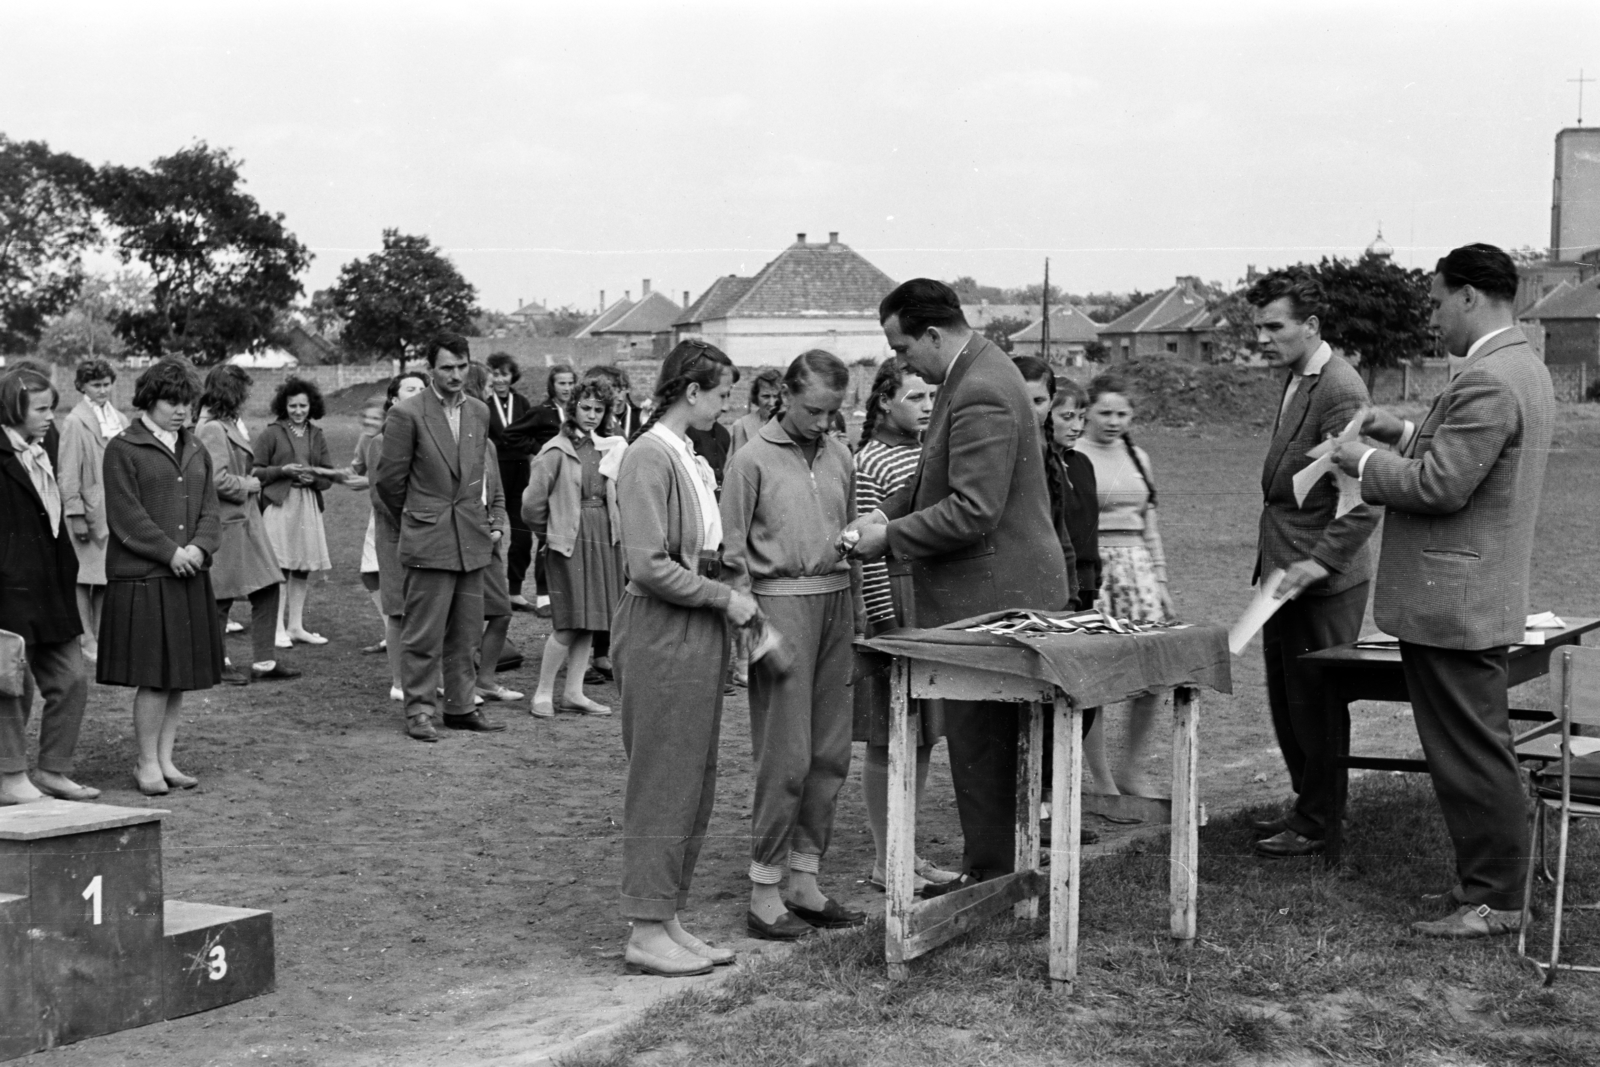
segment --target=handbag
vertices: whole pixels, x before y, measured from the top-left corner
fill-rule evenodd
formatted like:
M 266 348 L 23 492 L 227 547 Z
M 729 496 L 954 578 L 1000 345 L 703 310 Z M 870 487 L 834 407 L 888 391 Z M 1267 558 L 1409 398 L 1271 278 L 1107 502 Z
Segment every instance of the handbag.
M 0 695 L 19 699 L 25 695 L 27 669 L 25 641 L 20 635 L 0 629 Z

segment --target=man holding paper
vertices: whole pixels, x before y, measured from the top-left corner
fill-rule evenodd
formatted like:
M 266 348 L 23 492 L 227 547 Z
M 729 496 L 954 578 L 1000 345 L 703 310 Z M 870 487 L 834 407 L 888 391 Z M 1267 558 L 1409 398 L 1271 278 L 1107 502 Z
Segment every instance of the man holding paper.
M 1248 290 L 1262 354 L 1275 366 L 1289 371 L 1262 474 L 1263 503 L 1254 581 L 1268 588 L 1277 574 L 1277 610 L 1263 625 L 1266 680 L 1273 724 L 1297 799 L 1285 815 L 1256 824 L 1258 853 L 1276 858 L 1321 853 L 1333 806 L 1334 774 L 1325 754 L 1326 717 L 1314 676 L 1299 664 L 1300 655 L 1357 640 L 1365 610 L 1371 571 L 1369 540 L 1377 521 L 1377 509 L 1360 503 L 1341 514 L 1339 489 L 1331 469 L 1301 494 L 1294 476 L 1314 464 L 1308 453 L 1330 437 L 1340 436 L 1368 403 L 1368 394 L 1358 373 L 1320 337 L 1327 304 L 1320 284 L 1308 273 L 1291 269 L 1265 275 Z
M 1432 320 L 1451 359 L 1451 379 L 1419 425 L 1378 410 L 1369 413 L 1362 432 L 1395 448 L 1383 451 L 1351 441 L 1335 453 L 1341 469 L 1359 479 L 1363 499 L 1387 508 L 1374 611 L 1379 627 L 1397 637 L 1416 726 L 1456 854 L 1458 882 L 1444 898 L 1455 908 L 1450 917 L 1412 925 L 1419 934 L 1443 937 L 1478 937 L 1516 932 L 1520 923 L 1529 840 L 1525 801 L 1511 739 L 1508 710 L 1508 647 L 1524 639 L 1532 545 L 1556 409 L 1548 371 L 1515 325 L 1513 310 L 1519 275 L 1509 255 L 1492 245 L 1476 244 L 1455 249 L 1439 261 L 1431 284 Z

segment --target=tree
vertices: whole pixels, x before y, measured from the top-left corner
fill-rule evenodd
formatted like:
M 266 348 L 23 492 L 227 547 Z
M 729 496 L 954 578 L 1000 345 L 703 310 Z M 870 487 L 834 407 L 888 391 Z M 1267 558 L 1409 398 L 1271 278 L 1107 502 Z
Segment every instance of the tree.
M 38 340 L 48 320 L 70 306 L 83 282 L 82 254 L 101 241 L 93 211 L 94 167 L 70 154 L 52 152 L 44 142 L 15 142 L 0 133 L 0 352 L 25 350 Z
M 1008 303 L 1007 291 L 998 287 L 982 285 L 970 276 L 961 276 L 947 283 L 956 292 L 963 303 L 979 304 L 986 300 L 991 303 Z
M 579 310 L 570 306 L 565 306 L 553 312 L 551 318 L 541 329 L 541 334 L 552 337 L 569 337 L 595 318 L 592 313 Z
M 200 142 L 156 161 L 148 168 L 107 167 L 101 171 L 99 199 L 109 222 L 118 229 L 117 252 L 123 263 L 139 260 L 152 276 L 150 307 L 119 313 L 115 328 L 133 349 L 152 355 L 182 353 L 203 366 L 265 345 L 278 318 L 303 291 L 298 276 L 308 266 L 312 254 L 284 227 L 282 214 L 269 214 L 241 188 L 240 163 L 227 152 Z
M 1125 294 L 1091 294 L 1088 301 L 1093 305 L 1087 313 L 1091 320 L 1101 324 L 1109 323 L 1157 294 L 1142 291 L 1137 289 Z
M 38 341 L 38 354 L 54 363 L 72 365 L 89 358 L 112 359 L 124 357 L 129 345 L 115 332 L 114 325 L 119 313 L 147 308 L 149 304 L 149 286 L 146 278 L 134 271 L 120 271 L 112 275 L 86 275 L 77 297 L 65 311 L 51 318 L 45 326 Z
M 429 339 L 444 331 L 469 332 L 477 309 L 475 289 L 425 236 L 401 234 L 396 228 L 384 230 L 382 251 L 344 265 L 335 284 L 328 291 L 328 302 L 344 321 L 342 340 L 351 349 L 371 356 L 398 359 L 403 367 L 407 359 L 423 355 L 422 348 Z
M 1012 352 L 1014 346 L 1009 336 L 1030 325 L 1031 320 L 1019 317 L 1000 316 L 994 319 L 983 328 L 983 336 L 1008 354 Z

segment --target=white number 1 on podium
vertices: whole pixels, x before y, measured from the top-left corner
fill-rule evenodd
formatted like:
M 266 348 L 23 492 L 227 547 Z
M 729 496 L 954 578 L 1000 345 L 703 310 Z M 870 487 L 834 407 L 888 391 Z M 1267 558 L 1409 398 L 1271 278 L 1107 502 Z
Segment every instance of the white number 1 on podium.
M 84 899 L 93 901 L 93 925 L 100 925 L 102 921 L 102 876 L 96 875 L 90 882 L 81 895 Z

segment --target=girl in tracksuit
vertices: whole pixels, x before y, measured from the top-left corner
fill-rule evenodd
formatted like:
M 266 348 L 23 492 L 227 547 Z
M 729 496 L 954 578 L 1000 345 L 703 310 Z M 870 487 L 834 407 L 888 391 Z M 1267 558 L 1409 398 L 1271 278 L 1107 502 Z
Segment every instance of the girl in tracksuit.
M 757 765 L 752 817 L 751 904 L 746 926 L 759 937 L 789 941 L 821 929 L 856 925 L 865 918 L 823 894 L 816 881 L 821 859 L 829 844 L 837 796 L 849 770 L 853 716 L 850 689 L 855 598 L 849 565 L 834 547 L 839 533 L 855 516 L 853 457 L 846 446 L 828 433 L 850 381 L 844 364 L 828 352 L 812 349 L 790 365 L 782 386 L 783 415 L 765 424 L 730 460 L 723 486 L 724 563 L 736 588 L 753 590 L 767 625 L 781 636 L 793 658 L 792 668 L 781 677 L 753 662 L 750 674 L 751 735 Z M 778 887 L 788 872 L 788 900 Z

